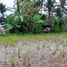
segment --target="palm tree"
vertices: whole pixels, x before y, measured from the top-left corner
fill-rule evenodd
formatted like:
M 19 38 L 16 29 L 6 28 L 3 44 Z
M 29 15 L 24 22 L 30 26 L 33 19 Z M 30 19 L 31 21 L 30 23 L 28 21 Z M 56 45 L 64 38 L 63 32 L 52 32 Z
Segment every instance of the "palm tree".
M 66 0 L 59 0 L 60 2 L 61 7 L 64 8 L 64 6 L 66 2 Z
M 51 24 L 52 21 L 51 20 L 51 15 L 52 9 L 54 5 L 55 0 L 47 0 L 46 6 L 48 9 L 48 21 L 50 26 Z
M 41 7 L 40 8 L 40 10 L 43 5 L 46 7 L 47 7 L 48 11 L 47 9 L 48 13 L 48 21 L 51 26 L 51 12 L 54 5 L 55 0 L 47 0 L 48 1 L 46 2 L 46 0 L 37 0 L 33 0 L 37 6 Z M 45 2 L 47 3 L 43 4 Z
M 4 6 L 1 2 L 0 5 L 0 12 L 2 15 L 0 18 L 1 23 L 4 19 L 4 12 L 6 11 L 5 4 Z
M 60 2 L 60 7 L 63 15 L 63 12 L 67 13 L 67 9 L 65 7 L 67 4 L 66 5 L 66 0 L 59 0 Z
M 1 2 L 0 5 L 0 11 L 3 16 L 5 11 L 6 11 L 5 6 L 5 4 L 4 6 Z

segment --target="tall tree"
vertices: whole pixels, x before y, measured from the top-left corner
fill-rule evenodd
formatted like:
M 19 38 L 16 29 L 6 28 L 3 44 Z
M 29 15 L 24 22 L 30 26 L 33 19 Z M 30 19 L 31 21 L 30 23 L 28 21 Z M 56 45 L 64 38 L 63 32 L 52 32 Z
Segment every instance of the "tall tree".
M 0 18 L 1 23 L 4 19 L 4 12 L 6 11 L 5 4 L 4 6 L 1 2 L 0 5 L 0 12 L 2 15 Z
M 48 21 L 51 26 L 51 12 L 55 2 L 55 0 L 33 0 L 38 7 L 39 5 L 40 9 L 41 9 L 43 5 L 49 10 L 47 10 L 48 12 Z M 44 5 L 44 3 L 45 3 L 45 4 Z
M 3 15 L 6 10 L 5 7 L 5 4 L 4 6 L 1 2 L 0 5 L 0 11 Z
M 51 21 L 52 23 L 51 18 L 51 12 L 55 2 L 55 0 L 47 0 L 46 6 L 48 9 L 48 21 L 51 26 Z
M 60 2 L 61 7 L 64 8 L 64 6 L 66 2 L 66 0 L 59 0 Z

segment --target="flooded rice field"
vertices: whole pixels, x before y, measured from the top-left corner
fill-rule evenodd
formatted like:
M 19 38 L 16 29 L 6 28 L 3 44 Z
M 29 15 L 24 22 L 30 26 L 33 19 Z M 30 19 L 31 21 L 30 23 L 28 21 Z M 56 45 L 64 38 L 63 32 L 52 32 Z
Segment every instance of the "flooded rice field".
M 67 38 L 62 38 L 58 40 L 44 40 L 46 39 L 38 40 L 33 40 L 25 42 L 26 41 L 21 41 L 15 46 L 14 47 L 10 46 L 4 47 L 5 46 L 0 46 L 0 67 L 67 67 Z

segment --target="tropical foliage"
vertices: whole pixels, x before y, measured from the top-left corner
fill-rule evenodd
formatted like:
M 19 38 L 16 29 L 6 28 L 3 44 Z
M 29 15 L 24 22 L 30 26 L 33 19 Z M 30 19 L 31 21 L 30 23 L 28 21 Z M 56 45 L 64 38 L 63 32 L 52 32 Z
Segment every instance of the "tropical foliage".
M 16 0 L 15 2 L 14 11 L 15 9 L 14 13 L 6 17 L 4 21 L 5 22 L 4 25 L 5 28 L 7 33 L 9 32 L 10 33 L 20 33 L 18 32 L 23 33 L 30 33 L 28 32 L 35 33 L 40 33 L 45 32 L 43 30 L 45 30 L 45 25 L 48 26 L 52 27 L 51 30 L 52 28 L 52 32 L 59 32 L 64 31 L 62 30 L 67 31 L 67 29 L 64 30 L 64 28 L 65 26 L 67 28 L 66 24 L 67 25 L 66 21 L 67 22 L 65 18 L 66 18 L 67 14 L 67 10 L 66 5 L 67 7 L 67 1 L 65 0 L 59 0 L 59 5 L 57 1 L 56 3 L 56 0 Z M 5 11 L 6 10 L 4 5 L 0 4 L 0 11 L 3 16 Z M 44 25 L 44 29 L 43 28 L 42 26 Z

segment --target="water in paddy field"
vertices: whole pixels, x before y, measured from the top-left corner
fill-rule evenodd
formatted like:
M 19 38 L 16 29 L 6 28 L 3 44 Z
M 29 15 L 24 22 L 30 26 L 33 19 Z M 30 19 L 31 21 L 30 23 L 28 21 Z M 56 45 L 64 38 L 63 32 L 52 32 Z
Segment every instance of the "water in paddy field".
M 0 46 L 0 67 L 67 67 L 67 38 L 63 38 L 60 40 L 44 40 L 46 39 L 40 40 L 32 40 L 27 42 L 23 41 L 25 42 L 22 41 L 18 43 L 15 47 L 10 46 L 4 47 L 5 46 Z

